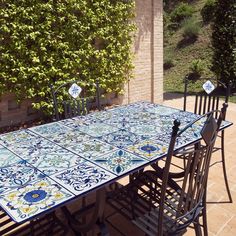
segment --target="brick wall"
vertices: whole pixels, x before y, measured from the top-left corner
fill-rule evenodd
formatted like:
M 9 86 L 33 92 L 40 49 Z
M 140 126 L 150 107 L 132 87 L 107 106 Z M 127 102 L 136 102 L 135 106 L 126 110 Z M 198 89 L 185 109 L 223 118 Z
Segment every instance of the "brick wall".
M 40 112 L 37 111 L 32 108 L 30 100 L 26 100 L 20 104 L 17 103 L 14 94 L 5 94 L 0 97 L 0 127 L 4 127 L 6 126 L 13 125 L 28 121 L 34 120 L 40 116 Z
M 163 5 L 162 0 L 136 0 L 136 22 L 138 28 L 134 45 L 135 60 L 135 64 L 134 79 L 133 79 L 125 85 L 125 94 L 119 98 L 116 102 L 125 104 L 141 100 L 150 101 L 159 103 L 163 103 L 163 14 Z
M 122 103 L 124 104 L 142 100 L 162 103 L 163 99 L 163 33 L 162 0 L 136 0 L 136 22 L 138 28 L 133 49 L 135 54 L 134 65 L 135 63 L 134 78 L 124 85 L 125 92 L 124 96 L 117 97 L 112 95 L 108 99 L 114 103 Z M 37 118 L 40 114 L 32 110 L 30 101 L 24 101 L 21 105 L 16 105 L 14 96 L 10 94 L 6 94 L 0 98 L 0 127 L 16 124 Z

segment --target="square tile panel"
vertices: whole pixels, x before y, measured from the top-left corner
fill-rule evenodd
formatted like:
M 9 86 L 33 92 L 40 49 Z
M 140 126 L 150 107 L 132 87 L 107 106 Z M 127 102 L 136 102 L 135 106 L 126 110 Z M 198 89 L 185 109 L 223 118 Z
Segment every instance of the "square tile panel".
M 155 104 L 154 104 L 152 105 L 151 105 L 147 108 L 146 109 L 147 112 L 155 113 L 157 115 L 170 115 L 176 113 L 174 112 L 179 112 L 179 110 L 174 108 L 167 107 Z
M 94 118 L 89 114 L 85 116 L 80 116 L 69 119 L 62 120 L 57 123 L 59 123 L 64 125 L 73 129 L 76 129 L 82 125 L 88 125 L 93 123 L 97 123 L 98 122 L 96 118 Z
M 110 133 L 114 132 L 118 130 L 118 128 L 105 124 L 101 123 L 95 123 L 97 124 L 86 125 L 79 127 L 79 130 L 82 132 L 94 137 L 100 137 L 109 133 Z
M 51 152 L 57 152 L 57 151 L 62 149 L 62 148 L 52 142 L 51 142 L 44 138 L 39 136 L 36 137 L 38 138 L 28 139 L 27 139 L 21 142 L 14 143 L 5 146 L 12 151 L 18 155 L 22 158 L 28 160 L 36 156 L 40 156 Z
M 66 170 L 51 177 L 54 179 L 54 180 L 72 192 L 76 195 L 84 193 L 91 190 L 92 189 L 109 181 L 115 177 L 113 174 L 91 163 L 87 162 L 83 163 L 82 163 L 75 167 Z
M 137 167 L 138 167 L 148 162 L 144 159 L 138 156 L 124 150 L 119 149 L 119 150 L 114 151 L 102 156 L 93 158 L 91 160 L 98 165 L 112 172 L 117 175 L 120 175 L 130 171 Z
M 129 131 L 137 135 L 146 136 L 146 137 L 153 136 L 157 135 L 157 134 L 162 132 L 162 130 L 160 126 L 158 127 L 157 125 L 149 124 L 138 124 L 140 125 L 136 125 L 129 128 Z
M 14 154 L 4 147 L 0 145 L 0 167 L 2 167 L 10 165 L 17 162 L 21 160 L 19 157 Z
M 59 204 L 64 202 L 74 197 L 74 195 L 67 190 L 63 188 L 55 182 L 48 178 L 47 178 L 31 183 L 24 187 L 20 187 L 0 196 L 0 203 L 3 208 L 7 211 L 16 222 L 21 222 L 34 216 L 40 214 L 38 213 L 44 212 L 54 207 Z
M 127 150 L 130 152 L 138 155 L 149 160 L 151 160 L 159 157 L 167 153 L 168 149 L 168 144 L 163 143 L 153 140 L 145 140 L 133 146 L 129 146 L 126 150 Z
M 146 137 L 135 134 L 125 130 L 126 129 L 122 129 L 118 131 L 104 136 L 101 138 L 102 140 L 111 144 L 119 148 L 122 148 L 128 146 L 133 145 L 141 141 L 146 139 Z
M 59 149 L 46 152 L 40 155 L 37 155 L 29 159 L 28 162 L 41 171 L 45 174 L 47 175 L 51 175 L 76 165 L 85 161 L 83 158 L 77 155 L 72 153 L 69 151 L 62 148 L 59 148 Z
M 106 154 L 117 149 L 117 148 L 104 142 L 95 139 L 91 139 L 91 140 L 87 142 L 77 143 L 70 143 L 72 144 L 67 146 L 68 149 L 73 152 L 84 158 L 89 159 Z
M 4 194 L 9 191 L 26 185 L 33 181 L 35 181 L 46 177 L 45 175 L 25 161 L 23 160 L 22 160 L 17 163 L 9 165 L 4 167 L 0 167 L 0 194 Z
M 37 137 L 37 135 L 33 134 L 28 130 L 20 130 L 16 131 L 0 135 L 0 144 L 4 145 L 13 144 L 21 142 L 30 141 L 28 140 L 36 139 Z
M 71 130 L 70 128 L 65 126 L 58 122 L 54 122 L 52 123 L 51 123 L 39 126 L 36 126 L 29 129 L 30 130 L 37 133 L 38 134 L 49 139 L 51 139 L 57 135 L 66 133 L 67 132 Z

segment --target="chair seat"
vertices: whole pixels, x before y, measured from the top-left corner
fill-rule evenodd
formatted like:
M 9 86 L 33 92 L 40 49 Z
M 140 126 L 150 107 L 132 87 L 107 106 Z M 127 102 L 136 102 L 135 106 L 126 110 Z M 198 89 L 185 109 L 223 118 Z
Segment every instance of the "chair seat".
M 152 236 L 157 235 L 158 224 L 159 204 L 161 188 L 161 181 L 157 175 L 155 171 L 145 171 L 132 182 L 125 186 L 120 187 L 111 193 L 108 193 L 108 202 L 111 206 L 117 210 L 124 216 L 129 220 L 130 220 L 148 235 Z M 164 235 L 170 235 L 179 232 L 184 233 L 186 230 L 186 226 L 193 222 L 194 218 L 194 215 L 202 209 L 202 205 L 197 208 L 196 207 L 192 213 L 193 214 L 189 214 L 184 217 L 178 218 L 176 209 L 178 209 L 178 205 L 180 197 L 180 191 L 176 189 L 178 185 L 171 180 L 170 183 L 171 187 L 168 184 L 164 207 L 163 226 L 163 231 Z

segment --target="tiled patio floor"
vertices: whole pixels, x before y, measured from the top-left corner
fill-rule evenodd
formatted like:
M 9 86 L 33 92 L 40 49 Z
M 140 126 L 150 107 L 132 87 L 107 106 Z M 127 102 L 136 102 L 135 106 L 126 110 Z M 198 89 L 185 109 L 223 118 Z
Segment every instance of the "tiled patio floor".
M 223 179 L 223 175 L 222 170 L 221 163 L 216 164 L 211 167 L 209 175 L 207 203 L 208 213 L 208 224 L 209 236 L 217 235 L 222 236 L 236 236 L 236 167 L 236 159 L 234 155 L 236 151 L 236 124 L 227 129 L 225 133 L 225 147 L 227 166 L 227 170 L 229 183 L 234 203 L 228 203 L 228 199 Z M 122 233 L 121 234 L 116 230 L 109 226 L 110 230 L 111 236 L 121 236 L 122 234 L 128 236 L 138 236 L 145 235 L 130 223 L 125 220 L 117 214 L 115 214 L 108 218 Z M 164 104 L 169 106 L 181 109 L 183 103 L 183 99 L 177 95 L 177 97 L 173 97 L 169 96 L 164 102 Z M 232 122 L 236 123 L 236 104 L 230 103 L 228 108 L 227 115 L 226 119 Z M 220 152 L 213 153 L 212 162 L 215 162 L 220 159 Z M 189 98 L 187 107 L 188 106 L 190 111 L 193 106 L 193 99 Z M 190 236 L 195 234 L 194 230 L 189 229 L 185 235 Z M 110 214 L 110 209 L 107 209 L 106 215 Z M 123 179 L 122 182 L 126 182 Z

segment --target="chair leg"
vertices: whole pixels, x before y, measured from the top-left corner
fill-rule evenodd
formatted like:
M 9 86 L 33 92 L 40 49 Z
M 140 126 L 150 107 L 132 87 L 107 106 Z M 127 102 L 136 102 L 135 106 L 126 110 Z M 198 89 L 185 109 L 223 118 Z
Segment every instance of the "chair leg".
M 200 223 L 199 225 L 199 220 L 196 220 L 198 221 L 194 223 L 195 235 L 198 236 L 202 236 L 202 233 Z
M 202 216 L 203 226 L 202 224 L 204 235 L 205 236 L 209 235 L 208 234 L 207 218 L 207 213 L 206 198 L 206 190 L 203 198 L 203 205 Z
M 224 129 L 221 134 L 221 150 L 222 164 L 224 177 L 225 183 L 226 188 L 230 204 L 231 203 L 233 202 L 229 186 L 228 181 L 226 169 L 225 155 L 224 148 Z

